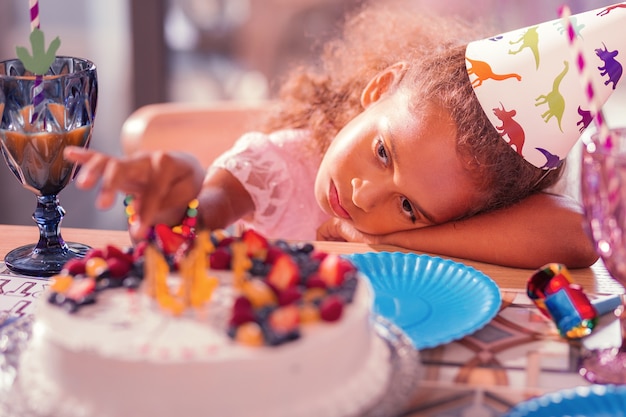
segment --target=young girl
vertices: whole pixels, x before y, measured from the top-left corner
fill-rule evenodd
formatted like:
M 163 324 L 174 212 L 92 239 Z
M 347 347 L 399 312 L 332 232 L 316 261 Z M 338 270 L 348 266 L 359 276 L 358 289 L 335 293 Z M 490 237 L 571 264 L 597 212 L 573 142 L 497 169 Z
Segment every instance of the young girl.
M 206 173 L 190 155 L 160 152 L 138 154 L 119 159 L 88 150 L 68 148 L 66 157 L 83 165 L 76 180 L 78 187 L 91 188 L 101 179 L 98 207 L 111 207 L 118 191 L 132 195 L 139 220 L 130 229 L 134 238 L 142 238 L 153 224 L 161 223 L 180 224 L 190 200 L 199 198 L 199 227 L 222 228 L 241 220 L 272 238 L 342 240 L 396 245 L 409 249 L 517 267 L 537 268 L 548 262 L 560 262 L 572 267 L 587 267 L 598 258 L 583 229 L 580 208 L 572 200 L 543 191 L 556 183 L 563 167 L 546 171 L 529 164 L 505 142 L 486 116 L 473 91 L 466 66 L 465 44 L 482 36 L 472 28 L 452 19 L 441 19 L 411 10 L 408 3 L 372 2 L 346 21 L 343 37 L 328 44 L 320 68 L 303 67 L 295 70 L 282 88 L 277 110 L 263 131 L 244 135 L 232 149 L 220 157 Z

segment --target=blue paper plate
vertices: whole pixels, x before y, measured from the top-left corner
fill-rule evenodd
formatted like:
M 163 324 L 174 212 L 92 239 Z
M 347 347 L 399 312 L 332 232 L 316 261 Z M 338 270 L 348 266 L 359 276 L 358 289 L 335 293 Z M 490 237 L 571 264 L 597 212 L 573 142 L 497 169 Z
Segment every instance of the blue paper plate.
M 396 252 L 371 252 L 346 255 L 371 282 L 374 292 L 374 311 L 386 318 L 404 331 L 417 349 L 430 348 L 456 340 L 472 333 L 486 325 L 498 312 L 501 302 L 501 297 L 498 286 L 485 274 L 469 266 L 453 261 L 431 256 Z
M 626 386 L 600 385 L 592 385 L 563 390 L 537 397 L 519 404 L 507 413 L 504 417 L 550 417 L 573 416 L 598 417 L 626 417 Z

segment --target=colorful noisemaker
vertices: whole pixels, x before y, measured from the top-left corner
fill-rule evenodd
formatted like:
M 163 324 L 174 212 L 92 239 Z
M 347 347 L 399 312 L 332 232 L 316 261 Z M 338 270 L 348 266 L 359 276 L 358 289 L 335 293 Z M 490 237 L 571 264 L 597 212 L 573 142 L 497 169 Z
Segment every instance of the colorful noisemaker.
M 598 313 L 579 285 L 573 283 L 570 273 L 565 266 L 555 263 L 550 263 L 535 272 L 527 282 L 527 293 L 529 297 L 545 316 L 553 320 L 562 336 L 575 339 L 588 335 L 597 324 Z

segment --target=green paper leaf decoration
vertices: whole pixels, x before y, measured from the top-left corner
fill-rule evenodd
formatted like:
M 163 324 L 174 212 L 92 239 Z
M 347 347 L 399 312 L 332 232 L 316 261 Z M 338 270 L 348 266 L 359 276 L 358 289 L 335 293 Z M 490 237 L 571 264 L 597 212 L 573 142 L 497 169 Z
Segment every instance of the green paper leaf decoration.
M 16 49 L 17 56 L 22 62 L 26 69 L 37 75 L 43 75 L 47 72 L 54 60 L 61 43 L 59 37 L 56 37 L 50 44 L 46 51 L 44 32 L 36 28 L 30 33 L 30 41 L 32 52 L 32 56 L 27 48 L 18 46 Z

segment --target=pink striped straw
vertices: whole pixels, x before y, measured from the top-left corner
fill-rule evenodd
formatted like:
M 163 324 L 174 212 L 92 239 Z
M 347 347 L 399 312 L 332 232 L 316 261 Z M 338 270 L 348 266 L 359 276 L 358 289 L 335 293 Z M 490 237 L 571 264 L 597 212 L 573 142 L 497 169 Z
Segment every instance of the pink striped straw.
M 603 144 L 608 148 L 612 147 L 612 141 L 609 128 L 605 121 L 605 118 L 602 112 L 602 106 L 599 102 L 594 89 L 592 80 L 585 60 L 584 53 L 579 41 L 575 30 L 570 19 L 571 13 L 570 8 L 566 5 L 562 5 L 559 10 L 559 13 L 567 30 L 567 37 L 575 57 L 576 64 L 578 71 L 581 76 L 581 83 L 585 93 L 591 113 L 594 115 L 594 119 L 599 132 L 599 136 Z
M 31 116 L 31 123 L 34 124 L 43 112 L 44 93 L 43 84 L 43 75 L 36 75 L 33 90 L 33 112 Z M 31 32 L 36 29 L 40 29 L 39 8 L 38 0 L 29 0 L 30 14 L 30 22 Z

